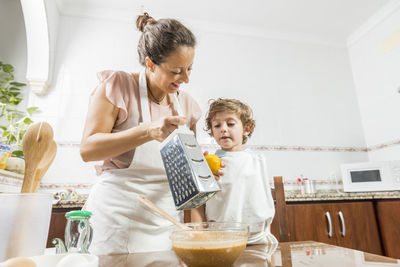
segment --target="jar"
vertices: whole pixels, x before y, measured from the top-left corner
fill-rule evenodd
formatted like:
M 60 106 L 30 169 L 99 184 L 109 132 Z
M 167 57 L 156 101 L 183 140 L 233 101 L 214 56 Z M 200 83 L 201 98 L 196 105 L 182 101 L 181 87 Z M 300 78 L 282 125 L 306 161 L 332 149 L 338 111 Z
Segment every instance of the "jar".
M 8 157 L 9 159 L 11 156 L 12 151 L 11 150 L 11 146 L 7 144 L 0 143 L 0 169 L 4 170 L 5 169 L 6 169 Z
M 93 235 L 93 230 L 90 224 L 89 220 L 93 212 L 81 210 L 77 210 L 68 212 L 65 216 L 67 220 L 65 231 L 65 245 L 68 252 L 83 253 L 89 253 L 88 249 L 91 243 Z

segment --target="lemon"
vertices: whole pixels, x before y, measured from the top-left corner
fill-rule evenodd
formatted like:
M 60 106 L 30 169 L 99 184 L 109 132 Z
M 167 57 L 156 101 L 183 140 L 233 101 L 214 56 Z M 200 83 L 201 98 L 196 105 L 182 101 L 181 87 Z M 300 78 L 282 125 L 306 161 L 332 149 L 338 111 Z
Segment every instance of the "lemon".
M 216 174 L 220 168 L 221 166 L 221 158 L 220 158 L 214 154 L 209 154 L 205 156 L 205 158 L 213 174 Z

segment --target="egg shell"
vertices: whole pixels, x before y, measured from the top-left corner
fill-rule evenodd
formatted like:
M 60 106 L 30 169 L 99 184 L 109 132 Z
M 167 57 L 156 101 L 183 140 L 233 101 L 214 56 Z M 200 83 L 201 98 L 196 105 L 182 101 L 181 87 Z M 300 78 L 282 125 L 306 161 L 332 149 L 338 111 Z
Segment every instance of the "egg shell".
M 9 259 L 7 261 L 0 263 L 0 267 L 37 267 L 37 266 L 34 261 L 28 258 L 20 257 L 17 257 Z
M 56 266 L 57 267 L 85 267 L 87 266 L 89 262 L 87 260 L 84 256 L 77 253 L 73 253 L 75 254 L 68 254 L 60 260 Z

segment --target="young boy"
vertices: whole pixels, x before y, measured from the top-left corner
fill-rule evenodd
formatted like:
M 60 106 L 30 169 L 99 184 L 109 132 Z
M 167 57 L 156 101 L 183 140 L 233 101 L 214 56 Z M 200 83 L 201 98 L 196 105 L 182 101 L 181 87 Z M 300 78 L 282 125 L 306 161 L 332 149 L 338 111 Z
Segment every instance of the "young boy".
M 252 117 L 252 112 L 249 106 L 235 99 L 223 99 L 219 98 L 211 103 L 206 120 L 206 130 L 213 137 L 221 148 L 214 153 L 221 158 L 225 163 L 224 175 L 218 181 L 222 191 L 218 193 L 205 204 L 205 207 L 200 207 L 192 212 L 192 221 L 240 222 L 249 224 L 250 228 L 250 232 L 248 244 L 258 244 L 273 243 L 277 242 L 276 238 L 270 233 L 270 225 L 274 216 L 274 205 L 268 180 L 266 161 L 264 155 L 252 153 L 243 146 L 251 135 L 255 127 L 255 122 Z

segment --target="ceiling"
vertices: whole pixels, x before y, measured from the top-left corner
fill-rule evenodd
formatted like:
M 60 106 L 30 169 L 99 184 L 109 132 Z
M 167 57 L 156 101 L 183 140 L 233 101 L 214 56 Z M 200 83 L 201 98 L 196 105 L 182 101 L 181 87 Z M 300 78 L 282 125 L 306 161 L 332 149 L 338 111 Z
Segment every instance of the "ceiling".
M 155 18 L 168 17 L 178 18 L 185 22 L 196 22 L 196 25 L 203 24 L 210 28 L 222 28 L 240 29 L 241 32 L 245 31 L 263 33 L 278 33 L 293 34 L 299 36 L 312 36 L 312 38 L 322 40 L 327 43 L 338 44 L 346 44 L 347 38 L 381 8 L 394 0 L 248 0 L 244 1 L 234 0 L 203 0 L 199 1 L 185 0 L 102 0 L 57 0 L 57 6 L 61 15 L 114 19 L 132 21 L 141 11 L 145 11 Z

